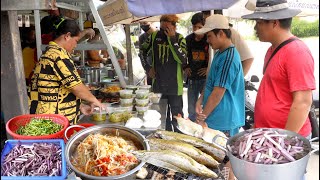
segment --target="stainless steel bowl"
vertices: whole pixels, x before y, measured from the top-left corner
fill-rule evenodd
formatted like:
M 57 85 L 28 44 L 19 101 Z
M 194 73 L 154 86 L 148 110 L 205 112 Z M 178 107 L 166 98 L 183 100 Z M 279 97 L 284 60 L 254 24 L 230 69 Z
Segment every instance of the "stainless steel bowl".
M 281 134 L 285 134 L 289 137 L 296 137 L 304 142 L 304 148 L 305 156 L 295 161 L 287 163 L 281 164 L 261 164 L 253 163 L 240 159 L 232 154 L 230 151 L 222 147 L 215 143 L 215 137 L 212 143 L 220 147 L 226 151 L 231 163 L 232 169 L 237 179 L 242 180 L 281 180 L 285 179 L 296 180 L 301 180 L 305 172 L 308 162 L 310 155 L 317 150 L 312 150 L 310 141 L 304 137 L 294 132 L 282 129 L 274 128 L 261 128 L 264 129 L 270 129 L 276 131 Z M 248 129 L 250 130 L 243 131 L 228 139 L 227 146 L 232 145 L 240 138 L 246 134 L 258 129 Z
M 103 124 L 97 125 L 84 129 L 80 131 L 69 139 L 66 145 L 65 151 L 65 155 L 67 164 L 75 173 L 79 177 L 84 180 L 86 179 L 91 180 L 99 180 L 122 179 L 134 179 L 134 173 L 140 169 L 146 162 L 141 162 L 133 169 L 128 172 L 121 175 L 115 176 L 95 176 L 86 174 L 76 169 L 71 163 L 71 157 L 75 151 L 80 142 L 84 140 L 88 135 L 97 133 L 113 135 L 120 136 L 128 140 L 132 140 L 137 148 L 141 150 L 151 150 L 148 144 L 146 141 L 145 137 L 138 132 L 132 129 L 120 125 Z

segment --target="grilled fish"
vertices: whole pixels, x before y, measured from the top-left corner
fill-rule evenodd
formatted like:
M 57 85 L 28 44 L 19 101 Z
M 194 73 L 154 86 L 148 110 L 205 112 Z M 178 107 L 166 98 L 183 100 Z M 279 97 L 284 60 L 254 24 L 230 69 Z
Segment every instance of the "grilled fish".
M 157 166 L 161 166 L 162 165 L 158 165 L 158 161 L 163 162 L 167 162 L 165 163 L 170 164 L 185 172 L 191 173 L 198 176 L 212 178 L 216 178 L 218 177 L 216 173 L 212 171 L 205 166 L 201 164 L 200 164 L 186 154 L 176 151 L 169 150 L 155 151 L 148 151 L 143 150 L 139 151 L 134 151 L 133 153 L 137 158 L 141 160 Z M 154 162 L 150 163 L 150 158 Z
M 217 147 L 213 144 L 207 142 L 201 139 L 187 135 L 169 131 L 162 130 L 158 130 L 155 132 L 155 136 L 167 140 L 176 140 L 184 142 L 189 143 L 194 146 L 200 149 L 211 156 L 220 163 L 223 161 L 226 155 L 225 152 L 218 147 Z
M 219 164 L 216 160 L 209 155 L 205 153 L 191 145 L 187 143 L 175 140 L 168 140 L 152 138 L 147 140 L 149 140 L 150 149 L 153 150 L 172 150 L 181 152 L 189 156 L 195 160 L 199 163 L 204 165 L 208 167 L 217 168 L 217 167 Z

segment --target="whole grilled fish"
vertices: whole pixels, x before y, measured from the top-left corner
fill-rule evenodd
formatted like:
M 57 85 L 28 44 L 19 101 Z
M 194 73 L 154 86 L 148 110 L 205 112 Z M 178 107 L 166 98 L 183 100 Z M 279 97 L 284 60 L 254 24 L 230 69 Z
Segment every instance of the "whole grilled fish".
M 142 150 L 140 151 L 134 151 L 133 153 L 138 159 L 149 163 L 158 166 L 162 166 L 159 164 L 163 164 L 164 161 L 166 164 L 173 165 L 170 167 L 177 167 L 177 169 L 180 169 L 185 172 L 191 173 L 195 175 L 205 177 L 212 178 L 216 178 L 218 177 L 216 173 L 212 171 L 205 166 L 201 164 L 200 164 L 186 154 L 176 151 L 171 150 L 153 151 L 148 151 Z
M 191 145 L 187 143 L 175 140 L 168 140 L 152 138 L 147 140 L 149 140 L 150 149 L 153 150 L 172 150 L 181 152 L 189 156 L 201 164 L 205 165 L 208 167 L 217 168 L 217 167 L 219 164 L 216 160 L 209 155 L 205 153 Z
M 194 146 L 200 149 L 204 152 L 210 155 L 216 160 L 220 163 L 222 162 L 226 155 L 225 152 L 218 147 L 217 147 L 213 144 L 207 142 L 201 139 L 191 136 L 174 132 L 162 130 L 158 130 L 155 132 L 155 136 L 159 137 L 166 140 L 176 140 L 192 144 Z

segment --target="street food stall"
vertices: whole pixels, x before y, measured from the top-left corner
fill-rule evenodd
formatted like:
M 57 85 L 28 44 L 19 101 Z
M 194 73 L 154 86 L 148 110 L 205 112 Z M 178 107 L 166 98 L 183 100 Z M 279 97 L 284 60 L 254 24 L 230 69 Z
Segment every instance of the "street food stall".
M 23 179 L 23 176 L 38 176 L 37 179 L 73 179 L 77 177 L 84 179 L 219 179 L 227 179 L 228 171 L 223 170 L 224 164 L 230 160 L 235 173 L 238 179 L 282 179 L 286 177 L 299 180 L 303 175 L 309 158 L 313 151 L 309 140 L 295 133 L 278 129 L 255 129 L 242 132 L 228 139 L 222 132 L 204 127 L 180 117 L 176 117 L 178 122 L 177 127 L 182 133 L 166 131 L 167 101 L 161 99 L 161 95 L 150 92 L 150 86 L 143 86 L 127 85 L 106 34 L 102 33 L 103 43 L 98 48 L 107 48 L 110 53 L 113 67 L 103 69 L 83 68 L 78 69 L 85 83 L 94 95 L 107 105 L 107 110 L 96 109 L 93 114 L 89 116 L 81 115 L 77 125 L 69 126 L 69 121 L 64 116 L 51 114 L 33 115 L 28 115 L 27 95 L 25 85 L 17 25 L 17 11 L 27 9 L 35 10 L 35 22 L 40 23 L 39 10 L 51 9 L 56 6 L 56 0 L 22 0 L 25 6 L 13 6 L 22 2 L 17 0 L 7 0 L 1 2 L 1 10 L 3 27 L 1 31 L 1 56 L 2 86 L 7 87 L 1 89 L 2 105 L 6 121 L 6 129 L 9 136 L 1 155 L 1 179 Z M 148 1 L 136 1 L 128 0 L 128 8 L 136 17 L 166 14 L 155 10 L 163 9 L 169 10 L 165 13 L 179 13 L 187 11 L 192 11 L 228 8 L 237 1 L 210 1 L 211 6 L 205 6 L 200 0 L 195 7 L 189 0 L 185 3 L 194 7 L 185 6 L 181 9 L 168 8 L 173 4 L 180 6 L 179 2 L 173 1 L 165 6 L 162 0 L 154 2 L 152 13 L 139 11 L 133 12 Z M 94 7 L 93 0 L 88 1 L 99 30 L 103 30 L 103 23 L 97 11 Z M 65 2 L 71 2 L 67 0 L 62 3 L 58 3 L 58 7 L 78 8 Z M 39 52 L 41 48 L 39 36 L 37 42 Z M 113 80 L 116 73 L 119 81 Z M 88 48 L 97 48 L 95 44 Z

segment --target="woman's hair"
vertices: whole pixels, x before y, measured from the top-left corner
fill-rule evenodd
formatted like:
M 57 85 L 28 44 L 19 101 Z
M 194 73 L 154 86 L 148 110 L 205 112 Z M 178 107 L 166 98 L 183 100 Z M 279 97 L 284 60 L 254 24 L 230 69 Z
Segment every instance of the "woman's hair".
M 62 35 L 67 33 L 70 32 L 71 36 L 71 37 L 78 36 L 80 32 L 80 29 L 76 21 L 74 20 L 65 19 L 60 17 L 53 23 L 54 28 L 53 35 L 53 39 L 55 39 Z

